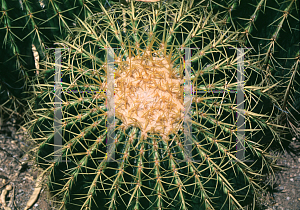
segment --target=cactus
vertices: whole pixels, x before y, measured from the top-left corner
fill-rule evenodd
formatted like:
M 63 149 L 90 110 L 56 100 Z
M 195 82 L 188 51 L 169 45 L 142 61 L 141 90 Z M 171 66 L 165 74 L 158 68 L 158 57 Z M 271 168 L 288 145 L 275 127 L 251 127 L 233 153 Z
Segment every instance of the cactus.
M 215 13 L 218 12 L 222 13 L 222 17 L 225 22 L 230 23 L 229 25 L 242 30 L 242 38 L 246 47 L 252 47 L 255 51 L 251 54 L 258 57 L 257 68 L 262 69 L 266 77 L 266 85 L 277 85 L 272 91 L 276 98 L 281 98 L 277 104 L 271 105 L 282 112 L 277 117 L 277 124 L 287 125 L 293 133 L 290 134 L 299 136 L 300 110 L 299 95 L 300 87 L 298 82 L 299 80 L 299 29 L 300 15 L 298 10 L 299 0 L 280 1 L 272 0 L 261 0 L 259 1 L 209 1 L 209 9 Z
M 36 163 L 47 172 L 46 183 L 59 209 L 240 209 L 246 206 L 254 208 L 257 198 L 265 189 L 265 179 L 280 167 L 273 163 L 275 158 L 267 152 L 268 147 L 275 142 L 281 145 L 282 140 L 278 134 L 285 127 L 274 124 L 279 110 L 274 108 L 270 110 L 271 105 L 278 102 L 268 91 L 274 87 L 265 85 L 266 75 L 256 67 L 257 59 L 245 50 L 244 63 L 245 70 L 244 99 L 236 105 L 237 93 L 242 84 L 235 79 L 240 65 L 236 50 L 243 41 L 240 32 L 223 24 L 223 17 L 210 11 L 205 2 L 197 3 L 181 1 L 155 3 L 151 4 L 131 1 L 127 4 L 116 4 L 107 10 L 100 4 L 101 13 L 88 17 L 76 19 L 76 27 L 70 29 L 73 35 L 56 41 L 62 46 L 70 49 L 62 51 L 61 65 L 55 63 L 55 56 L 48 50 L 44 51 L 50 56 L 41 63 L 43 67 L 37 80 L 33 81 L 34 98 L 30 100 L 31 119 L 26 125 L 29 132 L 28 140 L 35 142 L 34 152 Z M 240 129 L 236 123 L 242 117 L 245 121 L 245 158 L 255 162 L 244 162 L 237 157 L 236 140 Z M 107 81 L 109 69 L 115 71 L 114 96 L 108 98 L 108 88 L 112 87 Z M 189 75 L 185 72 L 191 67 L 192 100 L 190 108 L 187 106 Z M 107 128 L 111 121 L 111 105 L 112 97 L 115 105 L 115 129 Z M 57 67 L 61 68 L 61 85 L 54 83 L 55 71 Z M 55 140 L 59 132 L 56 125 L 61 125 L 61 145 Z M 56 92 L 61 86 L 61 105 L 57 100 L 57 95 L 54 91 L 54 84 Z M 186 149 L 186 138 L 191 141 L 192 151 Z M 61 122 L 56 121 L 58 108 L 62 114 Z M 189 54 L 185 55 L 185 48 L 193 48 L 189 61 Z M 239 104 L 244 104 L 245 114 Z M 111 143 L 111 131 L 115 134 Z M 113 57 L 115 62 L 112 68 L 111 61 Z M 216 93 L 210 90 L 222 91 Z M 259 144 L 264 139 L 265 144 Z
M 45 48 L 55 47 L 54 42 L 55 37 L 64 38 L 71 32 L 69 28 L 73 27 L 75 15 L 83 18 L 99 11 L 97 8 L 101 7 L 94 4 L 94 2 L 103 4 L 105 7 L 109 7 L 112 1 L 66 1 L 62 2 L 50 0 L 35 0 L 31 1 L 23 0 L 2 0 L 0 3 L 1 12 L 0 27 L 1 54 L 0 59 L 0 110 L 1 118 L 6 118 L 14 114 L 23 117 L 28 107 L 27 102 L 30 98 L 29 92 L 36 73 L 32 70 L 36 69 L 35 62 L 32 49 L 35 48 L 37 51 L 41 60 L 46 59 Z

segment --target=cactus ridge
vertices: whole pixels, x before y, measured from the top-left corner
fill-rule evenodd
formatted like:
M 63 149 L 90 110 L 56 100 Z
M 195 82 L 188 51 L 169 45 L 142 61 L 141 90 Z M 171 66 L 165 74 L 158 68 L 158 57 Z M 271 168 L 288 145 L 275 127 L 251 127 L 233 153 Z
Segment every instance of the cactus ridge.
M 299 77 L 299 45 L 300 15 L 298 7 L 300 1 L 296 0 L 281 1 L 271 0 L 262 0 L 258 1 L 210 1 L 209 10 L 215 13 L 219 12 L 222 16 L 224 23 L 232 23 L 229 25 L 241 30 L 241 37 L 245 46 L 253 48 L 252 56 L 257 58 L 256 68 L 261 70 L 265 75 L 265 84 L 269 86 L 277 84 L 271 91 L 278 100 L 274 106 L 282 112 L 277 117 L 277 124 L 285 125 L 289 127 L 291 133 L 286 138 L 292 138 L 292 136 L 299 136 L 299 102 L 298 98 L 300 88 L 298 83 Z
M 47 56 L 44 51 L 46 48 L 55 47 L 55 41 L 56 37 L 64 38 L 70 35 L 70 28 L 74 27 L 74 15 L 83 18 L 99 12 L 99 8 L 98 4 L 102 4 L 106 7 L 110 7 L 111 1 L 99 1 L 92 0 L 87 2 L 83 1 L 62 1 L 64 2 L 49 0 L 2 0 L 0 3 L 1 16 L 0 21 L 0 39 L 1 43 L 0 72 L 0 111 L 1 117 L 4 121 L 14 115 L 23 118 L 27 112 L 27 100 L 30 100 L 33 82 L 35 82 L 36 71 L 38 72 L 39 66 L 34 57 L 33 51 L 37 52 L 42 61 Z

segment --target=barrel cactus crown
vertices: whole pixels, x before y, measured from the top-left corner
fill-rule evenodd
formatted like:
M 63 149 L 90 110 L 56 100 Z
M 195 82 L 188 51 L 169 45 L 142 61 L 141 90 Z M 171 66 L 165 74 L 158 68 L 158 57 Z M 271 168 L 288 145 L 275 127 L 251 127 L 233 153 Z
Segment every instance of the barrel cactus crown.
M 227 30 L 223 22 L 207 10 L 206 6 L 174 1 L 173 3 L 148 4 L 140 2 L 131 2 L 127 5 L 117 4 L 106 10 L 103 6 L 101 12 L 83 20 L 78 18 L 72 36 L 58 42 L 66 49 L 61 51 L 61 63 L 57 63 L 58 50 L 55 55 L 51 50 L 46 52 L 48 60 L 42 63 L 40 76 L 46 84 L 35 82 L 34 90 L 35 98 L 31 102 L 33 120 L 28 123 L 31 140 L 35 141 L 36 163 L 47 171 L 47 184 L 60 209 L 232 209 L 240 209 L 248 204 L 254 208 L 256 198 L 264 188 L 263 182 L 266 172 L 271 172 L 275 167 L 272 157 L 265 149 L 274 141 L 281 142 L 276 132 L 278 128 L 271 122 L 276 112 L 268 108 L 274 99 L 266 93 L 270 87 L 262 87 L 264 78 L 259 70 L 251 68 L 251 63 L 256 61 L 248 59 L 246 50 L 241 54 L 239 42 L 239 32 L 232 29 Z M 237 155 L 237 138 L 240 128 L 245 134 L 245 159 L 253 162 L 241 161 Z M 237 80 L 240 59 L 244 59 L 244 82 Z M 238 87 L 242 87 L 243 82 L 243 100 L 238 99 Z M 242 130 L 237 123 L 242 115 L 245 122 Z M 263 136 L 267 136 L 267 141 L 260 145 Z M 61 133 L 56 129 L 57 125 L 61 126 Z M 62 76 L 56 76 L 59 68 Z M 56 110 L 61 110 L 59 118 Z M 57 141 L 57 131 L 61 139 Z M 62 159 L 55 159 L 59 154 Z

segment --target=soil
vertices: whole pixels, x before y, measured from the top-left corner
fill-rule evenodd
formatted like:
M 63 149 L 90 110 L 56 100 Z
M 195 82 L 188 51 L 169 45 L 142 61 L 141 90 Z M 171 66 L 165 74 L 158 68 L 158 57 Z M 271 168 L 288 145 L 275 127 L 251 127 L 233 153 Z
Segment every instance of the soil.
M 13 118 L 11 121 L 7 122 L 1 126 L 0 133 L 0 187 L 1 193 L 7 186 L 12 185 L 12 190 L 8 191 L 5 200 L 7 206 L 11 208 L 11 210 L 21 210 L 25 209 L 27 203 L 32 195 L 35 188 L 36 179 L 40 173 L 36 168 L 26 152 L 30 147 L 30 145 L 26 144 L 24 140 L 24 133 L 21 128 L 17 133 L 18 126 L 14 124 L 15 120 Z M 49 196 L 44 187 L 41 190 L 36 202 L 32 206 L 29 210 L 48 210 L 55 209 L 52 203 L 47 201 L 47 199 Z M 0 207 L 1 205 L 3 210 L 3 204 L 0 200 Z
M 6 205 L 12 204 L 9 207 L 13 210 L 25 209 L 26 205 L 34 190 L 37 177 L 41 173 L 36 168 L 26 152 L 31 147 L 24 140 L 24 132 L 15 124 L 15 120 L 11 119 L 10 121 L 2 125 L 0 123 L 0 187 L 1 193 L 8 185 L 12 185 L 12 190 L 8 191 L 6 198 Z M 292 143 L 281 153 L 271 151 L 271 154 L 278 155 L 283 159 L 276 161 L 277 165 L 289 167 L 287 169 L 280 172 L 275 172 L 276 179 L 272 189 L 270 190 L 257 201 L 259 204 L 257 209 L 278 210 L 300 210 L 300 146 L 299 139 L 293 138 Z M 35 210 L 55 209 L 54 204 L 46 200 L 49 196 L 45 187 L 43 187 L 36 202 L 28 209 Z
M 267 194 L 263 195 L 260 201 L 262 204 L 262 209 L 273 210 L 300 210 L 300 144 L 299 139 L 293 137 L 291 144 L 289 144 L 287 148 L 284 148 L 284 151 L 280 153 L 272 151 L 270 153 L 273 155 L 278 155 L 281 159 L 277 160 L 276 164 L 283 167 L 287 167 L 287 169 L 275 173 L 275 177 L 273 188 L 269 190 Z

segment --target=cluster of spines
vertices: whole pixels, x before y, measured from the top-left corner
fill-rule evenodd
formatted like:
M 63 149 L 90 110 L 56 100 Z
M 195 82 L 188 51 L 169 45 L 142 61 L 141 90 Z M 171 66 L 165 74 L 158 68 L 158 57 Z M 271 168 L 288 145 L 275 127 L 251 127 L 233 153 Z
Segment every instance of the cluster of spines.
M 280 112 L 275 123 L 290 125 L 293 135 L 299 135 L 299 131 L 295 128 L 299 126 L 300 119 L 299 114 L 300 103 L 297 99 L 300 91 L 300 86 L 296 81 L 300 79 L 299 68 L 300 57 L 299 54 L 299 35 L 300 25 L 299 27 L 300 14 L 298 10 L 299 0 L 278 1 L 272 0 L 262 0 L 258 1 L 245 1 L 241 2 L 235 1 L 209 1 L 210 9 L 215 12 L 219 11 L 223 16 L 224 25 L 232 26 L 241 32 L 244 47 L 252 47 L 252 56 L 257 58 L 257 63 L 253 65 L 253 69 L 258 70 L 262 70 L 266 76 L 265 80 L 263 84 L 269 86 L 276 85 L 269 92 L 279 99 L 274 105 Z
M 74 25 L 76 17 L 84 18 L 99 12 L 100 5 L 96 6 L 94 4 L 102 4 L 107 8 L 114 2 L 110 0 L 98 1 L 64 1 L 64 3 L 51 0 L 44 1 L 40 0 L 26 1 L 28 0 L 4 0 L 0 2 L 1 15 L 0 24 L 0 33 L 1 49 L 2 55 L 0 59 L 0 111 L 2 118 L 7 119 L 8 115 L 16 114 L 18 116 L 23 117 L 27 109 L 27 102 L 32 96 L 27 92 L 32 91 L 32 85 L 36 82 L 34 78 L 36 74 L 36 70 L 39 65 L 35 63 L 35 59 L 33 55 L 33 51 L 37 50 L 40 60 L 47 59 L 49 55 L 44 53 L 47 47 L 55 47 L 54 44 L 56 37 L 64 39 L 66 37 L 72 37 L 72 33 L 70 30 Z

